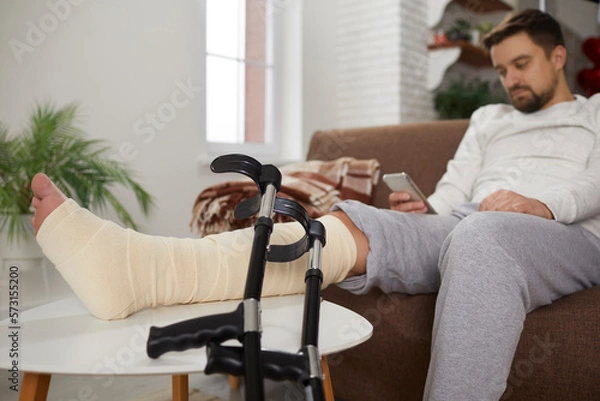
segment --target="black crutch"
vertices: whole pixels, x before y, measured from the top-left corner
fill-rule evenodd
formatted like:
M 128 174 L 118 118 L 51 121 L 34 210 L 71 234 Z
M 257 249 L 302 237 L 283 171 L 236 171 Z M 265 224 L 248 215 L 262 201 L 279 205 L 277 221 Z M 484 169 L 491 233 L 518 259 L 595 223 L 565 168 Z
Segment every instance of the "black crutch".
M 245 290 L 244 299 L 234 312 L 192 319 L 161 328 L 151 327 L 147 347 L 148 356 L 156 358 L 168 351 L 178 351 L 208 345 L 209 361 L 205 370 L 207 374 L 218 372 L 244 376 L 246 381 L 245 392 L 247 400 L 264 400 L 263 369 L 269 370 L 267 377 L 281 376 L 280 371 L 290 370 L 283 365 L 294 362 L 279 358 L 271 362 L 270 352 L 266 354 L 269 361 L 264 363 L 260 343 L 261 330 L 260 321 L 260 298 L 266 261 L 292 261 L 317 244 L 320 264 L 320 250 L 324 242 L 324 228 L 316 222 L 310 222 L 306 211 L 294 201 L 275 197 L 281 183 L 281 174 L 274 166 L 261 164 L 252 158 L 242 155 L 228 155 L 217 158 L 210 166 L 214 172 L 239 172 L 252 178 L 259 187 L 261 195 L 243 202 L 235 208 L 236 217 L 247 217 L 258 212 Z M 319 292 L 317 302 L 305 303 L 305 315 L 310 311 L 312 320 L 316 319 L 317 324 L 305 324 L 309 319 L 305 316 L 303 332 L 312 334 L 303 336 L 303 342 L 310 341 L 301 354 L 307 368 L 309 382 L 322 379 L 316 344 L 318 333 L 318 322 Z M 292 217 L 302 224 L 307 234 L 294 244 L 268 246 L 273 224 L 272 216 L 275 211 Z M 307 287 L 318 281 L 318 291 L 322 278 L 319 268 L 317 274 L 307 274 Z M 221 343 L 234 337 L 242 343 L 242 348 L 222 347 Z M 314 357 L 319 362 L 315 370 Z M 316 384 L 310 384 L 316 389 Z
M 321 223 L 311 219 L 308 230 L 308 247 L 310 251 L 309 265 L 305 277 L 306 289 L 304 306 L 301 348 L 297 354 L 273 351 L 263 351 L 264 374 L 266 378 L 279 381 L 287 380 L 301 383 L 304 387 L 307 400 L 321 401 L 325 400 L 320 354 L 318 348 L 318 342 L 322 280 L 321 261 L 322 249 L 325 244 L 325 228 Z M 227 373 L 235 375 L 243 374 L 242 350 L 240 347 L 226 346 L 212 342 L 208 346 L 208 360 L 205 371 L 207 374 L 216 373 Z M 293 253 L 288 251 L 268 255 L 270 261 L 283 262 L 294 259 L 289 259 Z
M 237 172 L 245 175 L 254 180 L 260 190 L 261 198 L 258 217 L 254 227 L 254 235 L 243 301 L 236 310 L 230 313 L 185 321 L 161 328 L 151 327 L 147 345 L 147 352 L 150 357 L 156 358 L 166 352 L 204 346 L 209 342 L 222 342 L 236 337 L 243 345 L 244 374 L 246 381 L 245 391 L 247 400 L 263 400 L 264 394 L 261 354 L 260 298 L 269 240 L 273 225 L 272 217 L 276 195 L 280 188 L 281 174 L 275 166 L 261 164 L 253 158 L 243 155 L 227 155 L 216 158 L 211 164 L 211 170 L 218 173 Z

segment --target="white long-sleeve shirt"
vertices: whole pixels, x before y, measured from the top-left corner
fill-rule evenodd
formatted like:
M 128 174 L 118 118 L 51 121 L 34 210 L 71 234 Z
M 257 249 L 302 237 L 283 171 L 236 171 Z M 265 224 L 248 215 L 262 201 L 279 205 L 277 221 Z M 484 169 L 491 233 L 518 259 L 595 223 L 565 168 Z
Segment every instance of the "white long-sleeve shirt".
M 491 105 L 480 108 L 472 115 L 469 127 L 446 171 L 429 200 L 433 207 L 441 214 L 448 214 L 459 204 L 469 202 L 479 202 L 492 193 L 501 189 L 511 190 L 527 197 L 538 199 L 550 209 L 557 221 L 568 224 L 575 223 L 579 224 L 600 237 L 600 93 L 588 99 L 577 95 L 575 100 L 556 104 L 546 109 L 531 113 L 521 113 L 509 105 Z

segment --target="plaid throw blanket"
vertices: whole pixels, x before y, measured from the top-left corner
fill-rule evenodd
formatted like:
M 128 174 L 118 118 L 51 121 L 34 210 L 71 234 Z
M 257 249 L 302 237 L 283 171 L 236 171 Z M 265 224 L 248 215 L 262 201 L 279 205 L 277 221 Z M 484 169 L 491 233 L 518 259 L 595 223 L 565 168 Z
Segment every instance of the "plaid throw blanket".
M 295 200 L 306 209 L 312 219 L 326 214 L 334 203 L 347 199 L 354 199 L 368 204 L 372 202 L 373 190 L 379 179 L 380 165 L 376 159 L 360 160 L 346 156 L 332 161 L 308 161 L 288 165 L 281 168 L 282 184 L 277 196 Z M 258 195 L 258 189 L 255 183 L 249 179 L 225 182 L 208 187 L 199 194 L 194 204 L 190 229 L 201 236 L 252 226 L 256 220 L 256 216 L 238 220 L 234 218 L 234 209 L 243 200 Z M 277 214 L 273 217 L 275 222 L 291 221 L 287 216 Z

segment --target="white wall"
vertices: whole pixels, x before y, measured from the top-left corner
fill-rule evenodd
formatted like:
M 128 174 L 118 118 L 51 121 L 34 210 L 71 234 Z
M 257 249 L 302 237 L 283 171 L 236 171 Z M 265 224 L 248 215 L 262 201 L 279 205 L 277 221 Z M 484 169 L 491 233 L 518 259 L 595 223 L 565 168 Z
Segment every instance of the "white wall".
M 207 166 L 198 159 L 204 152 L 202 141 L 204 126 L 204 58 L 203 27 L 198 22 L 203 12 L 197 0 L 160 1 L 156 0 L 3 0 L 0 4 L 0 117 L 15 133 L 23 125 L 36 101 L 52 100 L 59 106 L 75 101 L 82 105 L 84 119 L 81 125 L 92 137 L 109 140 L 116 154 L 120 154 L 138 174 L 139 180 L 158 200 L 158 208 L 148 220 L 138 213 L 133 197 L 126 193 L 124 198 L 144 232 L 182 237 L 190 235 L 188 227 L 193 202 L 199 191 L 209 185 L 233 177 L 210 173 Z M 330 98 L 336 94 L 328 90 L 327 68 L 319 67 L 328 62 L 327 35 L 320 32 L 330 10 L 323 11 L 317 0 L 278 2 L 274 12 L 292 14 L 284 19 L 286 24 L 300 27 L 303 17 L 310 21 L 302 36 L 286 36 L 289 63 L 283 71 L 293 93 L 287 93 L 283 102 L 298 110 L 286 114 L 281 128 L 301 132 L 308 137 L 315 129 L 333 127 L 328 111 Z M 307 144 L 308 138 L 299 138 L 290 145 L 298 147 Z M 302 90 L 317 100 L 302 102 Z M 304 43 L 306 54 L 302 54 L 299 43 Z M 308 112 L 303 116 L 301 107 L 307 107 Z M 309 84 L 302 88 L 302 79 Z
M 337 3 L 337 24 L 336 39 L 338 105 L 337 109 L 338 125 L 344 127 L 383 125 L 429 120 L 434 117 L 431 95 L 426 86 L 428 66 L 427 45 L 428 29 L 426 25 L 427 13 L 427 3 L 422 1 L 402 0 L 380 0 L 368 2 L 356 2 L 340 0 Z
M 179 0 L 176 7 L 170 2 L 136 0 L 120 1 L 101 1 L 85 0 L 76 2 L 34 0 L 30 1 L 6 0 L 0 4 L 0 59 L 2 63 L 0 79 L 0 120 L 4 121 L 14 130 L 18 130 L 36 101 L 53 100 L 59 106 L 75 101 L 81 103 L 85 118 L 82 125 L 92 137 L 105 139 L 111 142 L 116 153 L 128 147 L 122 154 L 138 174 L 139 179 L 158 200 L 158 207 L 151 219 L 145 221 L 135 213 L 143 231 L 171 235 L 186 235 L 193 199 L 205 182 L 197 163 L 203 126 L 201 117 L 203 108 L 203 43 L 197 40 L 201 28 L 195 21 L 201 11 L 194 0 Z M 152 114 L 158 119 L 157 130 L 148 122 Z M 26 52 L 14 51 L 15 46 L 22 49 L 22 45 L 31 45 Z M 49 4 L 61 4 L 53 11 Z M 133 209 L 133 199 L 127 200 Z M 51 21 L 59 21 L 54 28 Z M 182 108 L 172 107 L 173 102 Z M 180 89 L 186 87 L 187 95 Z
M 310 137 L 316 130 L 337 128 L 337 101 L 336 68 L 337 64 L 335 46 L 337 20 L 336 11 L 336 1 L 330 0 L 325 1 L 319 0 L 294 0 L 302 2 L 302 116 L 304 143 L 304 149 L 306 150 Z

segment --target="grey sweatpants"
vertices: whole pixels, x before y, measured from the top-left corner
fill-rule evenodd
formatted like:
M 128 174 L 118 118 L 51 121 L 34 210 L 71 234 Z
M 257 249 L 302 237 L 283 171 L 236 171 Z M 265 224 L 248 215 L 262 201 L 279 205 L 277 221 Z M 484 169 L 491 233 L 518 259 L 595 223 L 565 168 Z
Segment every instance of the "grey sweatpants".
M 386 292 L 398 292 L 412 294 L 438 292 L 433 331 L 432 352 L 424 399 L 430 401 L 499 400 L 505 389 L 513 356 L 520 337 L 526 313 L 566 295 L 600 283 L 600 238 L 576 225 L 568 225 L 525 214 L 502 212 L 477 212 L 478 204 L 465 204 L 455 210 L 451 216 L 419 215 L 375 208 L 350 200 L 334 207 L 345 212 L 369 240 L 366 275 L 345 280 L 339 286 L 355 293 L 365 293 L 375 286 Z

